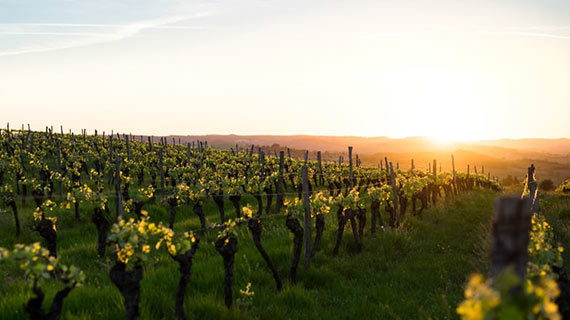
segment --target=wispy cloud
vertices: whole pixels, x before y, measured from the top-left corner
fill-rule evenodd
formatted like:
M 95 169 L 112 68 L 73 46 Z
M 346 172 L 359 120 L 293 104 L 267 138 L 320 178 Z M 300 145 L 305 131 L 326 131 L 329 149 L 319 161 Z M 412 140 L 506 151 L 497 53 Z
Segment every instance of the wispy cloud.
M 66 39 L 66 41 L 50 41 L 46 44 L 33 43 L 8 50 L 0 51 L 0 56 L 16 55 L 20 54 L 51 51 L 86 46 L 108 42 L 122 40 L 136 35 L 145 30 L 154 29 L 202 30 L 205 27 L 196 26 L 172 25 L 177 23 L 208 15 L 209 13 L 205 12 L 199 14 L 183 16 L 176 16 L 147 20 L 137 21 L 132 23 L 122 24 L 83 24 L 61 23 L 28 23 L 0 24 L 0 35 L 23 36 L 66 36 L 74 39 Z M 96 28 L 96 32 L 92 31 Z
M 564 40 L 570 40 L 570 26 L 529 26 L 527 27 L 503 27 L 499 28 L 481 27 L 476 27 L 465 29 L 460 29 L 462 28 L 452 30 L 445 28 L 420 29 L 405 31 L 396 31 L 378 32 L 367 34 L 360 38 L 366 40 L 372 39 L 417 36 L 432 34 L 436 36 L 439 35 L 446 35 L 455 34 L 461 36 L 472 34 L 512 37 L 527 37 L 546 38 Z
M 570 40 L 570 36 L 556 34 L 550 33 L 535 32 L 517 31 L 486 31 L 488 32 L 483 32 L 483 34 L 499 36 L 509 36 L 532 37 L 547 38 L 565 40 Z

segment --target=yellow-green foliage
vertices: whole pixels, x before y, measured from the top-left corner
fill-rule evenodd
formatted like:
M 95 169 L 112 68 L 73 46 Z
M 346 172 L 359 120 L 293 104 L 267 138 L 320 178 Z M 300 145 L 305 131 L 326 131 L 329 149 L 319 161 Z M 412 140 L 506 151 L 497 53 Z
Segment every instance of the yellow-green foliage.
M 0 263 L 14 263 L 18 265 L 20 269 L 24 271 L 26 278 L 34 289 L 40 288 L 42 284 L 45 280 L 58 280 L 65 284 L 65 286 L 72 288 L 82 284 L 85 280 L 85 275 L 80 269 L 73 265 L 69 266 L 59 263 L 58 258 L 49 255 L 49 251 L 43 247 L 37 242 L 30 245 L 16 244 L 13 250 L 10 250 L 0 247 Z

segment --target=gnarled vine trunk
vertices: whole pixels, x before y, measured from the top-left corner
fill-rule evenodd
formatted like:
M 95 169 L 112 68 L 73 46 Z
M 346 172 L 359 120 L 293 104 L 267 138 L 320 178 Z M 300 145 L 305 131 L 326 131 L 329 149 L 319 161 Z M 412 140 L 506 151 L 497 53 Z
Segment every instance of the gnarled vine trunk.
M 261 242 L 262 227 L 262 223 L 260 219 L 256 216 L 255 216 L 248 221 L 248 227 L 252 235 L 253 240 L 256 247 L 262 256 L 271 272 L 275 281 L 277 290 L 280 291 L 282 290 L 282 282 L 276 269 L 272 262 L 272 261 L 267 253 L 264 249 Z
M 179 268 L 180 277 L 176 293 L 175 302 L 175 308 L 176 316 L 178 320 L 188 320 L 184 310 L 184 299 L 187 286 L 188 282 L 189 282 L 192 270 L 192 262 L 193 256 L 197 249 L 200 239 L 196 236 L 196 241 L 192 244 L 190 249 L 183 253 L 175 256 L 171 256 L 174 260 L 178 262 Z
M 34 288 L 33 290 L 35 297 L 30 298 L 25 306 L 25 310 L 30 316 L 30 320 L 57 320 L 60 318 L 64 299 L 66 298 L 73 288 L 74 287 L 66 287 L 61 290 L 57 292 L 53 299 L 51 305 L 50 310 L 46 315 L 42 307 L 43 301 L 45 296 L 43 292 L 40 288 Z
M 221 193 L 216 193 L 212 195 L 212 197 L 219 210 L 221 223 L 224 223 L 225 221 L 224 201 L 224 198 L 223 193 L 219 192 Z
M 294 237 L 293 259 L 290 271 L 290 277 L 292 282 L 296 284 L 296 273 L 300 258 L 304 231 L 298 219 L 287 215 L 286 220 L 286 225 L 289 230 L 293 233 Z
M 225 237 L 215 240 L 215 249 L 219 252 L 223 259 L 224 267 L 225 271 L 224 282 L 224 297 L 225 305 L 229 308 L 232 306 L 233 302 L 232 288 L 233 284 L 233 269 L 235 254 L 237 251 L 237 239 L 234 237 Z
M 110 227 L 110 223 L 105 216 L 102 209 L 99 207 L 95 207 L 91 220 L 95 224 L 97 231 L 98 236 L 97 243 L 97 254 L 99 258 L 103 258 L 105 256 L 106 244 L 107 235 Z
M 325 216 L 322 214 L 317 214 L 315 218 L 315 225 L 316 233 L 313 246 L 312 245 L 311 256 L 312 258 L 316 253 L 316 252 L 319 248 L 321 239 L 324 231 L 325 225 Z
M 57 249 L 56 251 L 57 243 L 57 234 L 54 228 L 54 225 L 52 221 L 48 219 L 41 219 L 38 224 L 36 228 L 40 235 L 45 241 L 46 247 L 49 251 L 49 256 L 57 257 Z
M 140 282 L 143 277 L 143 269 L 141 265 L 135 266 L 133 270 L 129 271 L 126 270 L 126 265 L 120 261 L 116 261 L 115 265 L 110 269 L 110 278 L 113 284 L 118 288 L 122 295 L 126 312 L 125 320 L 133 320 L 137 318 L 139 314 L 140 286 Z
M 241 195 L 230 195 L 229 198 L 230 201 L 234 207 L 234 208 L 236 212 L 236 217 L 239 218 L 241 217 L 241 202 L 240 204 L 241 199 Z
M 194 204 L 193 208 L 193 212 L 199 217 L 201 225 L 201 234 L 204 235 L 206 231 L 206 222 L 203 210 L 203 208 L 200 202 L 198 201 Z

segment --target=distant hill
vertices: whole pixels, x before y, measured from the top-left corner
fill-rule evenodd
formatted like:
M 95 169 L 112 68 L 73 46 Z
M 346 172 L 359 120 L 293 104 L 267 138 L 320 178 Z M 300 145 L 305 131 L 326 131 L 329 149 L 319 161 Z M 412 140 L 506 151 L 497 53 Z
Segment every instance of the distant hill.
M 186 143 L 198 140 L 207 141 L 209 145 L 224 149 L 234 148 L 237 143 L 241 149 L 250 148 L 252 144 L 257 148 L 262 148 L 268 155 L 275 155 L 280 151 L 289 148 L 293 157 L 301 158 L 308 149 L 310 159 L 316 159 L 316 151 L 322 151 L 324 161 L 338 161 L 340 155 L 347 161 L 347 146 L 353 146 L 354 154 L 358 154 L 364 164 L 376 166 L 385 157 L 405 170 L 411 166 L 411 159 L 413 159 L 417 168 L 427 168 L 435 158 L 444 170 L 451 170 L 451 153 L 455 158 L 456 170 L 466 171 L 469 164 L 472 173 L 475 165 L 480 173 L 484 166 L 485 171 L 502 178 L 511 175 L 523 178 L 530 163 L 535 163 L 539 169 L 539 179 L 550 178 L 557 184 L 570 176 L 570 139 L 506 139 L 465 142 L 439 143 L 424 137 L 411 137 L 399 139 L 384 137 L 326 136 L 293 135 L 289 136 L 277 135 L 193 135 L 191 136 L 168 136 L 168 142 L 174 138 L 177 142 Z
M 180 140 L 185 143 L 197 140 L 206 141 L 215 146 L 232 146 L 237 143 L 241 146 L 249 146 L 253 144 L 257 146 L 270 146 L 276 144 L 294 149 L 309 150 L 319 150 L 333 152 L 345 152 L 348 145 L 353 146 L 355 151 L 364 154 L 372 154 L 380 152 L 397 153 L 440 152 L 452 152 L 459 149 L 470 150 L 489 155 L 506 154 L 510 157 L 523 157 L 538 153 L 546 153 L 562 155 L 570 154 L 570 139 L 507 139 L 478 141 L 468 142 L 438 143 L 423 137 L 411 137 L 399 139 L 394 139 L 386 137 L 329 136 L 293 135 L 289 136 L 277 135 L 254 135 L 250 136 L 236 135 L 204 135 L 200 136 L 169 136 Z

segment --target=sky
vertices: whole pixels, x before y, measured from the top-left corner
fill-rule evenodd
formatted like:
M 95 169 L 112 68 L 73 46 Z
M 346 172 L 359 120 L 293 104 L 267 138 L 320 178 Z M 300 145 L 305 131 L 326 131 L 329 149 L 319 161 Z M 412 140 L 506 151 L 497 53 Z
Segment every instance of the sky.
M 442 140 L 461 140 L 540 137 L 551 138 L 570 137 L 570 0 L 499 0 L 464 1 L 452 0 L 408 1 L 400 0 L 372 1 L 226 0 L 222 1 L 136 0 L 0 0 L 0 118 L 15 128 L 26 123 L 39 130 L 52 125 L 77 132 L 81 129 L 138 134 L 293 134 L 407 137 L 426 136 Z

